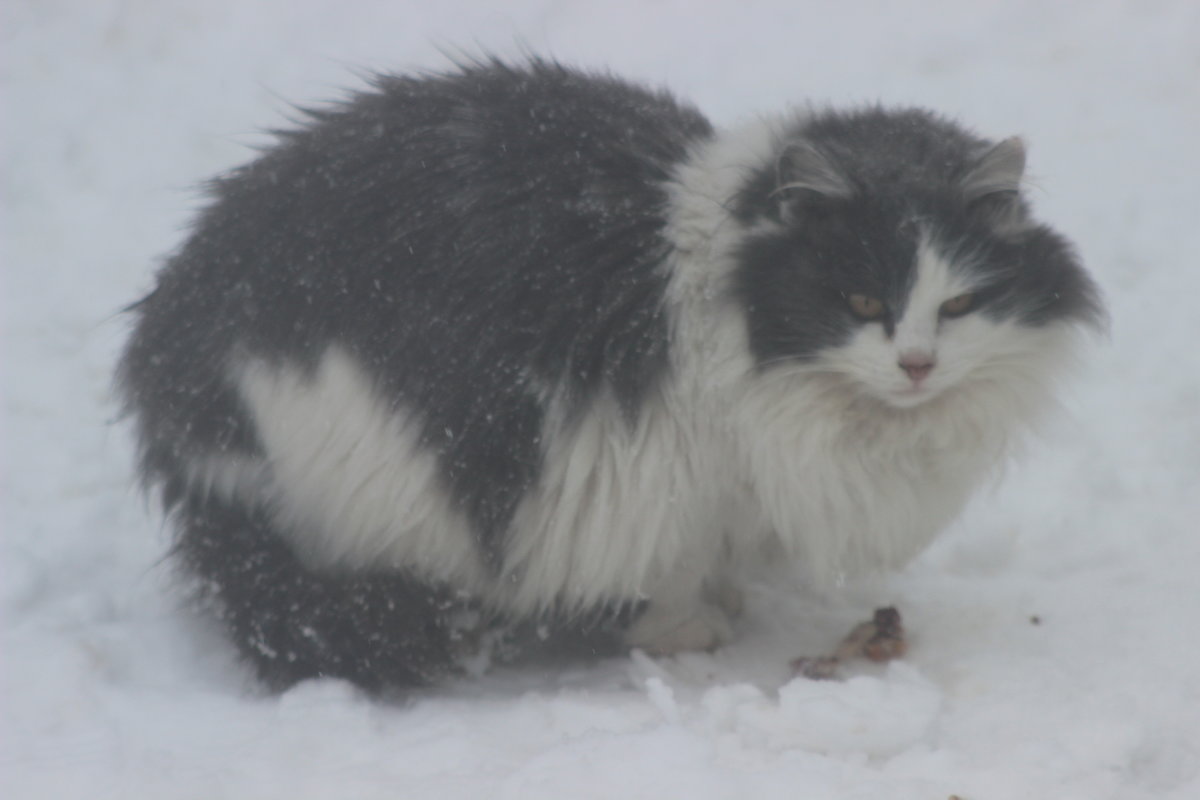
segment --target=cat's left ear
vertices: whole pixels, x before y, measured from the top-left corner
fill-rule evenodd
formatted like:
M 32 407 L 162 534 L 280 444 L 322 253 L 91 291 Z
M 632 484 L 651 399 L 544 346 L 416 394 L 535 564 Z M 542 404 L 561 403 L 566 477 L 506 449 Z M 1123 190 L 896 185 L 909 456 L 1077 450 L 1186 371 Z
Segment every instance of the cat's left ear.
M 831 206 L 854 195 L 853 186 L 828 156 L 813 144 L 804 140 L 795 140 L 788 143 L 779 157 L 777 164 L 776 188 L 769 194 L 776 204 L 776 213 L 785 221 L 828 211 Z
M 1026 163 L 1026 152 L 1024 142 L 1018 137 L 1010 137 L 991 147 L 984 152 L 961 180 L 963 196 L 970 207 L 985 215 L 992 224 L 1001 229 L 1012 229 L 1021 227 L 1026 219 L 1026 207 L 1019 193 Z

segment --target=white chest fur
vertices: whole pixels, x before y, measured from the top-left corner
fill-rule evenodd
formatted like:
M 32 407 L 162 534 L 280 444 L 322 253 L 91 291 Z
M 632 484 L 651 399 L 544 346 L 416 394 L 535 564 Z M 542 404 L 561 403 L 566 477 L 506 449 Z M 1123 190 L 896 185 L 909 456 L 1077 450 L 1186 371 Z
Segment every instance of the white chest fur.
M 817 580 L 829 580 L 845 574 L 898 566 L 919 552 L 958 512 L 982 479 L 1005 460 L 1007 420 L 986 420 L 986 408 L 972 414 L 966 392 L 941 397 L 918 409 L 899 410 L 853 394 L 827 375 L 798 372 L 762 377 L 742 397 L 736 417 L 741 462 L 762 520 L 778 543 Z

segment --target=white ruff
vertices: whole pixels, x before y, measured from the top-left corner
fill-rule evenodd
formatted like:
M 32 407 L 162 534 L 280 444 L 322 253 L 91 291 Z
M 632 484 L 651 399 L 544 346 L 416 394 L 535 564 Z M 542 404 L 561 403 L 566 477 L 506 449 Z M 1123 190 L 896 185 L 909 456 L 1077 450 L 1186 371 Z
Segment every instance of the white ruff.
M 1048 381 L 1066 342 L 1051 336 L 1025 337 L 1025 351 L 1008 364 L 982 369 L 963 383 L 914 408 L 898 408 L 872 397 L 853 378 L 812 368 L 780 368 L 762 375 L 742 394 L 737 414 L 739 450 L 763 520 L 784 547 L 816 581 L 828 581 L 849 574 L 899 566 L 922 550 L 959 512 L 976 487 L 1005 466 L 1014 438 L 1049 405 Z

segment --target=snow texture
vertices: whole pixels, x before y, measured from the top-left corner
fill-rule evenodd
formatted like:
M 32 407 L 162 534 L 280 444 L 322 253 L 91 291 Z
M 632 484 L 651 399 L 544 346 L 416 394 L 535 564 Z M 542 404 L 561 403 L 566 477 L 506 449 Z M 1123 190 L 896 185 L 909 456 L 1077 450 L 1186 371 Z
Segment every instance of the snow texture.
M 813 0 L 429 2 L 17 0 L 0 5 L 4 129 L 2 525 L 0 778 L 6 798 L 831 798 L 1200 798 L 1200 347 L 1200 194 L 1200 59 L 1200 5 L 1192 1 L 825 3 Z M 1039 213 L 1076 240 L 1110 300 L 1113 328 L 1066 399 L 1067 415 L 929 552 L 901 573 L 819 592 L 782 583 L 755 587 L 736 642 L 715 653 L 506 671 L 390 702 L 367 699 L 342 682 L 307 682 L 278 697 L 258 691 L 217 632 L 182 609 L 165 564 L 166 530 L 134 488 L 128 431 L 114 422 L 109 373 L 127 329 L 117 310 L 148 287 L 153 266 L 178 243 L 205 177 L 244 161 L 289 114 L 288 101 L 315 104 L 361 84 L 359 69 L 437 68 L 456 47 L 510 54 L 532 51 L 670 86 L 722 124 L 799 101 L 919 103 L 956 116 L 990 137 L 1026 136 Z M 791 678 L 789 659 L 824 652 L 877 605 L 899 605 L 913 639 L 903 662 L 850 668 L 843 683 Z

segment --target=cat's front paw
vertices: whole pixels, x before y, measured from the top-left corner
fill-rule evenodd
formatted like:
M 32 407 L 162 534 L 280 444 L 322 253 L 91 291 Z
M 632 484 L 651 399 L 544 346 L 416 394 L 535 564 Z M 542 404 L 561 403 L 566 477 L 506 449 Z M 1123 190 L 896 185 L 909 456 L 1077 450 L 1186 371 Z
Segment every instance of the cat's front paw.
M 641 649 L 653 655 L 667 655 L 690 650 L 713 650 L 729 642 L 733 636 L 733 627 L 727 614 L 719 607 L 701 602 L 683 609 L 671 606 L 651 604 L 626 633 L 625 640 L 628 647 Z

